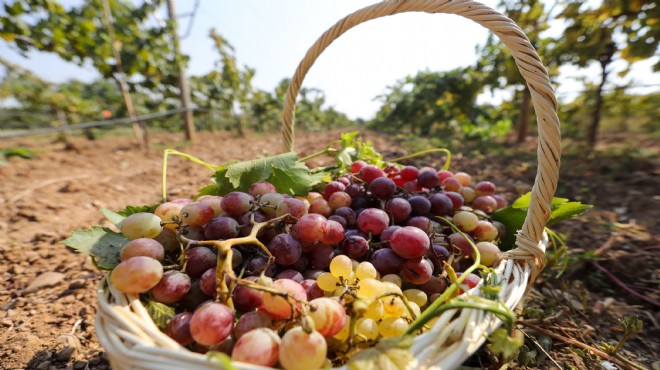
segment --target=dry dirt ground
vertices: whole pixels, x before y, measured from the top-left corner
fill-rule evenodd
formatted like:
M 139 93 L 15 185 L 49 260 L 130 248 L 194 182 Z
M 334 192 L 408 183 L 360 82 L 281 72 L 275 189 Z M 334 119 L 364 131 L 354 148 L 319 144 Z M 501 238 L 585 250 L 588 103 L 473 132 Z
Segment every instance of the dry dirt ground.
M 219 164 L 231 159 L 249 159 L 281 151 L 278 134 L 254 135 L 249 140 L 239 139 L 229 133 L 211 134 L 200 134 L 198 144 L 181 146 L 179 135 L 153 134 L 150 151 L 139 150 L 129 137 L 110 137 L 92 141 L 74 138 L 70 147 L 40 138 L 18 139 L 2 143 L 0 147 L 23 146 L 40 150 L 36 159 L 9 158 L 9 164 L 0 168 L 0 369 L 106 369 L 110 367 L 94 333 L 95 288 L 101 276 L 89 259 L 70 251 L 60 243 L 74 230 L 97 224 L 109 225 L 97 211 L 102 206 L 118 211 L 128 204 L 139 205 L 157 203 L 161 196 L 162 148 L 176 148 L 209 162 Z M 545 274 L 531 293 L 532 309 L 525 312 L 525 320 L 595 347 L 602 342 L 615 343 L 622 334 L 616 330 L 618 318 L 637 313 L 644 321 L 644 331 L 623 345 L 623 355 L 650 368 L 658 359 L 659 346 L 658 311 L 658 234 L 660 173 L 657 152 L 651 161 L 612 169 L 617 164 L 605 159 L 589 161 L 578 156 L 563 170 L 560 194 L 596 204 L 595 211 L 558 229 L 569 235 L 575 257 L 605 245 L 599 264 L 653 302 L 647 302 L 622 289 L 594 268 L 591 260 L 573 259 L 564 279 L 554 279 L 555 270 Z M 478 178 L 493 177 L 510 199 L 529 189 L 535 170 L 524 157 L 492 158 L 457 154 L 453 169 L 466 170 Z M 169 163 L 168 194 L 178 197 L 192 196 L 198 188 L 210 182 L 209 170 L 175 156 Z M 596 366 L 599 360 L 595 356 L 575 350 L 564 341 L 555 339 L 551 343 L 551 356 L 564 367 L 570 365 L 577 369 Z M 322 148 L 331 140 L 339 137 L 339 131 L 299 135 L 297 149 L 306 155 Z M 366 133 L 381 151 L 394 156 L 396 145 L 390 140 L 372 133 Z M 555 319 L 540 323 L 532 313 L 539 310 Z M 474 361 L 484 364 L 487 353 Z M 546 359 L 542 367 L 550 368 L 554 365 Z

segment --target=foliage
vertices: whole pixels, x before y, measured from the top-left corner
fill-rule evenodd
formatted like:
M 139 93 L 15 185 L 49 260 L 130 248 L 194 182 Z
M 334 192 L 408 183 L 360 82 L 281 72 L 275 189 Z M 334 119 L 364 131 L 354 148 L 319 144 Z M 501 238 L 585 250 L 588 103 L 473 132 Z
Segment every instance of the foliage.
M 128 241 L 123 234 L 115 232 L 107 228 L 95 226 L 94 228 L 74 231 L 72 236 L 62 241 L 62 243 L 81 253 L 86 254 L 91 256 L 99 269 L 109 270 L 113 268 L 119 263 L 119 253 L 121 249 Z

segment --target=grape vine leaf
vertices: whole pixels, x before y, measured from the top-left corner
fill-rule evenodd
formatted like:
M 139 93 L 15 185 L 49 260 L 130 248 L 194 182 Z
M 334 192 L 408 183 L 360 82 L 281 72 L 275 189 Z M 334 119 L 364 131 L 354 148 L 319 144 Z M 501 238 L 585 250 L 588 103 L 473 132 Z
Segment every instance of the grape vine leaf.
M 122 222 L 126 217 L 109 209 L 105 208 L 100 208 L 98 211 L 118 228 L 122 227 L 120 226 Z
M 206 186 L 200 190 L 199 195 L 225 195 L 230 192 L 235 191 L 247 192 L 251 184 L 258 181 L 267 181 L 273 184 L 278 192 L 293 195 L 304 195 L 320 180 L 319 176 L 310 174 L 310 169 L 303 163 L 298 160 L 296 153 L 290 152 L 245 162 L 233 163 L 225 167 L 221 166 L 213 176 L 216 184 Z
M 506 329 L 502 328 L 497 328 L 489 337 L 489 342 L 488 347 L 491 352 L 497 355 L 501 355 L 505 359 L 509 359 L 518 353 L 518 351 L 522 345 L 522 341 L 509 335 Z
M 528 192 L 514 201 L 511 206 L 496 211 L 493 215 L 493 219 L 504 224 L 507 231 L 507 235 L 502 241 L 502 249 L 507 250 L 515 247 L 515 242 L 516 232 L 521 229 L 525 219 L 531 197 L 531 192 Z M 561 198 L 555 197 L 551 203 L 551 217 L 546 225 L 552 225 L 557 223 L 583 214 L 593 207 L 593 206 L 576 202 L 572 202 L 565 198 Z
M 126 237 L 109 229 L 104 227 L 95 226 L 90 229 L 78 230 L 74 231 L 72 236 L 62 241 L 62 243 L 75 250 L 80 253 L 86 254 L 91 256 L 98 268 L 106 270 L 112 270 L 119 262 L 119 253 L 121 249 L 128 241 Z
M 147 299 L 143 299 L 142 302 L 149 315 L 160 330 L 164 331 L 168 324 L 170 320 L 175 314 L 174 308 L 162 303 L 157 302 L 153 300 Z
M 412 336 L 405 336 L 401 337 L 389 338 L 380 341 L 375 347 L 361 351 L 354 355 L 349 361 L 347 365 L 350 370 L 401 370 L 409 368 L 409 365 L 414 359 L 409 349 L 413 342 Z
M 124 210 L 116 212 L 120 215 L 124 217 L 127 217 L 133 214 L 145 212 L 146 213 L 154 213 L 155 210 L 159 204 L 155 204 L 151 205 L 147 205 L 137 206 L 127 205 Z

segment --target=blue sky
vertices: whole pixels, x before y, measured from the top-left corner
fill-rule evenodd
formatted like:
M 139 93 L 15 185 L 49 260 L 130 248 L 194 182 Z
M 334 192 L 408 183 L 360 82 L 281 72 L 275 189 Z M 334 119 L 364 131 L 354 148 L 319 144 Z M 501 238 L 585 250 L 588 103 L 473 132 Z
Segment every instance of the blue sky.
M 472 22 L 453 15 L 404 14 L 368 22 L 349 31 L 331 45 L 315 64 L 303 85 L 323 89 L 329 104 L 353 118 L 370 118 L 380 106 L 375 97 L 384 93 L 387 86 L 404 77 L 425 69 L 442 71 L 472 64 L 476 61 L 475 46 L 486 41 L 487 30 Z M 304 53 L 327 28 L 349 13 L 374 2 L 362 0 L 244 0 L 237 1 L 201 0 L 189 37 L 182 39 L 182 51 L 190 56 L 189 75 L 201 75 L 211 70 L 218 57 L 208 36 L 209 28 L 214 27 L 235 46 L 238 62 L 257 69 L 253 82 L 256 87 L 271 91 L 280 80 L 291 76 Z M 0 41 L 0 54 L 11 61 L 32 70 L 47 80 L 58 82 L 73 78 L 89 80 L 98 75 L 90 65 L 81 67 L 64 62 L 54 55 L 32 52 L 29 59 L 24 58 Z M 571 98 L 570 92 L 583 89 L 582 84 L 571 79 L 578 76 L 597 77 L 598 69 L 578 70 L 569 66 L 563 70 L 565 76 L 558 91 L 560 98 Z M 651 73 L 652 60 L 637 65 L 626 81 L 633 79 L 636 84 L 660 84 L 660 74 Z M 189 13 L 193 8 L 194 0 L 178 0 L 177 13 Z M 181 18 L 180 33 L 185 33 L 191 18 Z M 485 4 L 495 6 L 496 0 L 485 0 Z M 485 94 L 481 100 L 493 99 Z M 65 0 L 64 4 L 78 1 Z M 160 16 L 166 17 L 164 8 Z

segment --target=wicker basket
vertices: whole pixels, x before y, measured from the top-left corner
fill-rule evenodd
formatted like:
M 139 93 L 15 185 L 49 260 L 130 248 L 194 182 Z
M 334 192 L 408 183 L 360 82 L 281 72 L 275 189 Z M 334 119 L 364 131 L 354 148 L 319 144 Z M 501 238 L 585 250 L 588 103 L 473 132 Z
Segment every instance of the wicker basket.
M 500 296 L 508 307 L 513 308 L 520 302 L 528 288 L 544 265 L 547 240 L 543 229 L 550 216 L 550 204 L 557 185 L 560 151 L 560 136 L 556 100 L 546 71 L 534 49 L 521 29 L 512 21 L 496 11 L 477 2 L 465 0 L 400 0 L 380 2 L 357 11 L 338 22 L 321 36 L 310 49 L 295 72 L 285 99 L 282 130 L 286 149 L 292 151 L 294 132 L 293 121 L 296 97 L 305 75 L 321 52 L 347 30 L 369 20 L 405 12 L 446 13 L 459 15 L 472 20 L 492 31 L 507 45 L 530 89 L 538 122 L 539 140 L 537 154 L 539 163 L 528 212 L 523 226 L 517 235 L 517 248 L 501 255 L 501 261 L 496 270 L 503 282 Z M 203 355 L 188 351 L 159 330 L 148 315 L 137 295 L 123 294 L 115 290 L 103 278 L 98 289 L 98 312 L 96 318 L 96 331 L 114 369 L 218 369 L 218 364 L 210 361 Z M 464 309 L 459 312 L 450 310 L 443 313 L 430 331 L 415 337 L 411 350 L 415 358 L 410 368 L 421 369 L 454 369 L 483 344 L 485 337 L 500 325 L 500 320 L 493 315 L 480 310 Z M 238 369 L 265 369 L 262 367 L 240 363 L 234 363 Z M 468 294 L 481 295 L 480 289 L 472 289 Z

